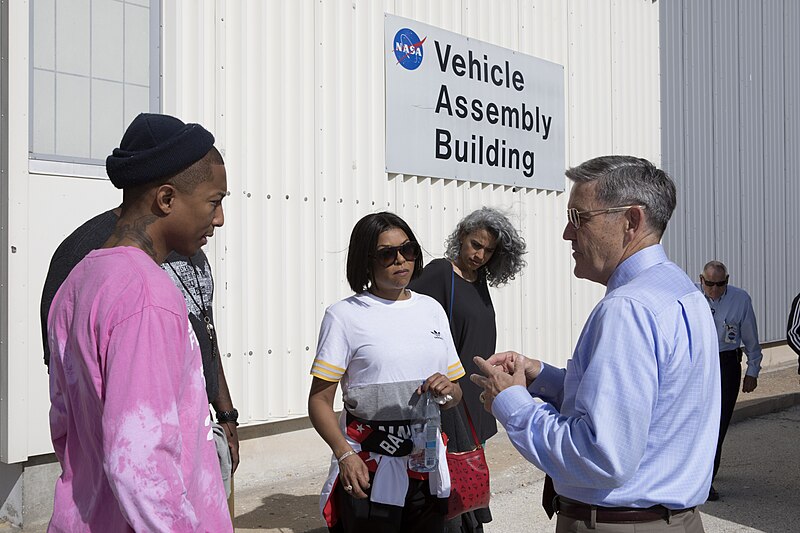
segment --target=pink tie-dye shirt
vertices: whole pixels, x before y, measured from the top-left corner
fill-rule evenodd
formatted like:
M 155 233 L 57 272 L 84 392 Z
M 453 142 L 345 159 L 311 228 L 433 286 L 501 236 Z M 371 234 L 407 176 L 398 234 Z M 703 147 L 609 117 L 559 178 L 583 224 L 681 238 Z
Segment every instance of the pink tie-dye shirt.
M 63 472 L 56 483 L 53 515 L 47 531 L 59 532 L 232 532 L 232 528 L 213 440 L 198 343 L 189 321 L 183 297 L 163 270 L 143 251 L 128 246 L 93 251 L 75 267 L 54 298 L 48 321 L 49 342 L 52 355 L 50 367 L 50 425 L 53 444 Z

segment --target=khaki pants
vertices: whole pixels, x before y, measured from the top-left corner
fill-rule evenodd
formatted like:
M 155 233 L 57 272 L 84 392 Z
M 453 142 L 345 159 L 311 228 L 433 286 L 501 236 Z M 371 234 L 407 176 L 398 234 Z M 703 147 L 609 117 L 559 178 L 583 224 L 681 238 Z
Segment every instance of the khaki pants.
M 225 489 L 228 506 L 232 522 L 234 518 L 234 481 L 232 471 L 232 458 L 225 431 L 219 424 L 213 422 L 212 428 L 215 444 L 219 460 L 223 485 Z
M 588 522 L 572 519 L 559 514 L 557 518 L 557 524 L 556 533 L 591 533 L 595 532 L 604 533 L 654 533 L 658 532 L 681 533 L 705 533 L 702 523 L 699 510 L 695 509 L 672 517 L 669 524 L 664 520 L 643 523 L 629 524 L 615 524 L 597 523 L 595 529 L 590 529 Z

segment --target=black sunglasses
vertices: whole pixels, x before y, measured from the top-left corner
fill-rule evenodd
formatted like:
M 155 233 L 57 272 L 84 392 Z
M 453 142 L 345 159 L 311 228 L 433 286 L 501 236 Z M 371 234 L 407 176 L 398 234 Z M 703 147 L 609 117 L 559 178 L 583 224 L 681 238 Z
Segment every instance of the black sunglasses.
M 376 261 L 384 267 L 387 267 L 395 262 L 398 251 L 406 261 L 415 261 L 419 256 L 421 252 L 420 246 L 417 242 L 409 241 L 401 245 L 397 246 L 379 248 L 372 256 Z
M 719 287 L 723 287 L 727 285 L 728 283 L 728 277 L 727 277 L 723 280 L 717 282 L 706 280 L 705 278 L 701 276 L 701 278 L 704 284 L 708 287 L 712 287 L 716 286 Z

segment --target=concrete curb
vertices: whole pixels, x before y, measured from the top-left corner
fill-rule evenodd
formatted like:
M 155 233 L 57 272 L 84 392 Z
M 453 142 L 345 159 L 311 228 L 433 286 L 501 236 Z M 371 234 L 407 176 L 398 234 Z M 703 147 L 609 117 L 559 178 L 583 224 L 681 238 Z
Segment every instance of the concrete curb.
M 731 421 L 731 423 L 736 423 L 747 419 L 781 411 L 800 404 L 800 392 L 796 392 L 740 402 L 735 406 Z

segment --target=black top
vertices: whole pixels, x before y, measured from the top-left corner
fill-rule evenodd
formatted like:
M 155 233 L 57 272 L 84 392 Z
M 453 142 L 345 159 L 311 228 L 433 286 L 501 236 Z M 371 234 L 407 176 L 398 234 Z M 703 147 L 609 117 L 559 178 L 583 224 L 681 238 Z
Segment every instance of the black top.
M 43 290 L 40 308 L 40 315 L 45 365 L 49 366 L 50 352 L 47 337 L 47 322 L 50 308 L 57 291 L 76 265 L 90 252 L 101 247 L 111 237 L 119 217 L 111 210 L 94 217 L 79 227 L 58 246 L 51 260 Z M 186 300 L 189 318 L 201 349 L 207 396 L 210 403 L 217 399 L 219 392 L 218 366 L 219 362 L 218 351 L 212 350 L 212 345 L 200 311 L 167 264 L 171 263 L 180 275 L 187 287 L 191 290 L 195 300 L 200 303 L 200 294 L 197 290 L 198 278 L 203 292 L 203 298 L 208 315 L 213 324 L 212 300 L 213 294 L 213 282 L 209 263 L 203 251 L 199 250 L 192 258 L 197 274 L 196 278 L 187 259 L 173 252 L 162 265 Z
M 495 352 L 497 335 L 494 311 L 483 269 L 475 282 L 468 282 L 455 273 L 451 263 L 446 259 L 437 259 L 430 262 L 423 270 L 421 276 L 410 283 L 409 288 L 417 292 L 431 296 L 441 304 L 450 319 L 450 327 L 453 340 L 466 374 L 465 379 L 458 380 L 464 394 L 460 407 L 442 412 L 442 429 L 450 440 L 447 448 L 451 451 L 465 451 L 473 448 L 474 444 L 462 406 L 469 410 L 478 438 L 482 442 L 497 433 L 496 419 L 484 409 L 479 399 L 482 388 L 471 382 L 469 375 L 480 372 L 472 360 L 475 355 L 487 358 Z M 450 308 L 451 284 L 454 286 L 452 312 Z

